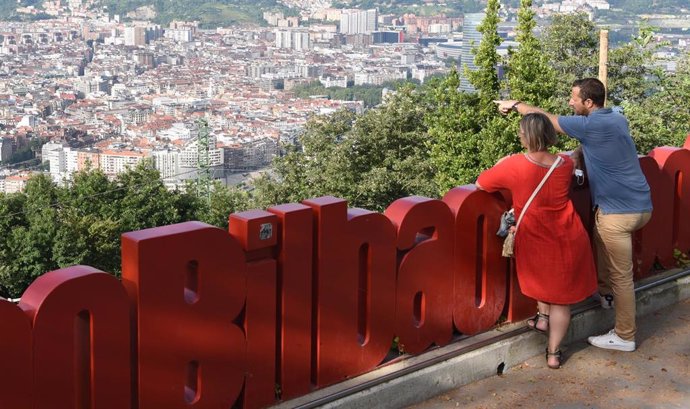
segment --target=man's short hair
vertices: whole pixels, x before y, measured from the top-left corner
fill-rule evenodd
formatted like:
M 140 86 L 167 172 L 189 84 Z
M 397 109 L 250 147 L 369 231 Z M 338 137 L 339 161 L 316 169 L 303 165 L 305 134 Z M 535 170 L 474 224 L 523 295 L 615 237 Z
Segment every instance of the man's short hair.
M 603 107 L 606 99 L 606 89 L 603 83 L 599 80 L 595 78 L 583 78 L 585 79 L 580 79 L 573 82 L 572 87 L 579 87 L 580 91 L 580 96 L 583 101 L 590 99 L 597 107 Z

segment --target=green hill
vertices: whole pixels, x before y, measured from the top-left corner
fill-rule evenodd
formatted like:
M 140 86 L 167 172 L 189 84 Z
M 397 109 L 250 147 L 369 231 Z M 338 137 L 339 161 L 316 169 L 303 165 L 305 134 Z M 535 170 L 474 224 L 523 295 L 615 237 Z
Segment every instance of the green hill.
M 166 24 L 173 20 L 197 20 L 201 22 L 202 28 L 211 28 L 219 26 L 228 26 L 246 23 L 262 23 L 262 11 L 284 9 L 276 0 L 153 0 L 102 0 L 97 7 L 106 7 L 111 14 L 118 14 L 123 17 L 129 12 L 143 6 L 153 6 L 157 14 L 155 22 L 162 24 Z M 14 0 L 0 0 L 0 20 L 25 20 L 28 16 L 16 13 L 17 6 L 40 5 L 42 0 L 22 0 L 19 4 Z
M 260 23 L 262 19 L 262 12 L 266 10 L 281 9 L 276 0 L 153 0 L 102 0 L 100 4 L 106 7 L 110 13 L 124 16 L 130 11 L 142 6 L 153 6 L 157 12 L 156 23 L 166 24 L 173 20 L 197 20 L 201 22 L 203 28 L 211 28 L 221 26 L 228 26 L 246 23 Z
M 41 18 L 45 18 L 45 14 L 38 17 L 34 16 L 23 15 L 16 12 L 17 7 L 24 7 L 32 5 L 39 5 L 41 2 L 41 0 L 21 0 L 19 3 L 15 0 L 0 0 L 0 20 L 8 21 L 23 20 L 33 20 Z
M 624 11 L 638 14 L 653 13 L 672 13 L 677 11 L 682 8 L 686 9 L 690 9 L 690 0 L 608 0 L 612 8 L 622 9 Z

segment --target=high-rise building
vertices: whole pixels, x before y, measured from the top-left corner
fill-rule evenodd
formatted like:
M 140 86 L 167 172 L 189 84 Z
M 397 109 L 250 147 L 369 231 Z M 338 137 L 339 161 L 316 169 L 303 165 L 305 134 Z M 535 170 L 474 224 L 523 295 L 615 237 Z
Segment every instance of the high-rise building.
M 124 34 L 124 40 L 126 46 L 144 46 L 146 43 L 146 31 L 145 27 L 134 26 L 132 27 L 125 27 Z
M 464 15 L 463 30 L 463 42 L 461 54 L 461 80 L 460 89 L 469 92 L 474 91 L 474 88 L 464 74 L 464 67 L 466 67 L 472 71 L 476 71 L 477 67 L 474 61 L 474 54 L 472 53 L 472 49 L 478 47 L 482 39 L 482 35 L 477 29 L 481 23 L 485 16 L 485 13 L 469 13 Z
M 296 30 L 290 29 L 275 29 L 275 36 L 276 40 L 275 44 L 277 48 L 290 48 L 299 51 L 310 49 L 309 31 L 300 29 Z
M 169 38 L 177 42 L 191 42 L 193 39 L 193 31 L 188 28 L 184 28 L 180 29 L 166 29 L 164 33 L 164 37 Z
M 292 41 L 292 48 L 297 51 L 308 50 L 310 47 L 310 40 L 309 33 L 304 30 L 294 30 L 292 33 L 293 40 Z
M 199 142 L 197 137 L 187 143 L 180 151 L 179 160 L 179 166 L 185 168 L 197 168 L 199 165 Z M 209 161 L 208 165 L 212 167 L 222 165 L 223 163 L 223 148 L 216 148 L 216 138 L 213 136 L 209 136 Z
M 292 36 L 290 30 L 286 30 L 276 29 L 275 32 L 275 37 L 276 41 L 275 44 L 277 48 L 292 48 Z
M 378 13 L 376 9 L 364 10 L 356 10 L 343 11 L 340 18 L 340 33 L 347 34 L 367 34 L 378 30 Z
M 180 174 L 179 165 L 179 159 L 180 155 L 179 151 L 165 148 L 167 149 L 155 150 L 151 153 L 156 168 L 160 173 L 162 179 L 169 179 L 174 178 Z
M 145 27 L 145 43 L 147 44 L 152 42 L 162 37 L 163 37 L 164 30 L 162 29 L 160 25 L 152 25 Z

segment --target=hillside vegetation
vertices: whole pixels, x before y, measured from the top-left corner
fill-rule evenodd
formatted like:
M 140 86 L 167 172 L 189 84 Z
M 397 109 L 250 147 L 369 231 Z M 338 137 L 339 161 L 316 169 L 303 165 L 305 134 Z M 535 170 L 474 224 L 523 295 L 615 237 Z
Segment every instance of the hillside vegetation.
M 166 24 L 173 20 L 196 20 L 201 22 L 202 28 L 210 28 L 248 23 L 260 24 L 262 20 L 262 11 L 281 9 L 285 8 L 275 0 L 152 0 L 102 0 L 98 6 L 107 8 L 110 14 L 118 14 L 125 18 L 127 13 L 133 11 L 142 6 L 152 6 L 155 10 L 157 15 L 154 21 L 161 24 Z M 25 20 L 35 18 L 16 12 L 17 7 L 25 7 L 31 5 L 40 7 L 42 0 L 22 0 L 19 4 L 14 0 L 0 0 L 0 20 Z

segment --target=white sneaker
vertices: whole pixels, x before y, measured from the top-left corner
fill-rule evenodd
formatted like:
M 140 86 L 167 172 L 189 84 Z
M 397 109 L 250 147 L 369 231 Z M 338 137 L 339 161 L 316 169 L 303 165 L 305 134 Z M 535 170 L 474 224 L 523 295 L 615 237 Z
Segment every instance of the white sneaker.
M 634 341 L 628 341 L 624 340 L 617 335 L 614 328 L 607 333 L 603 335 L 597 336 L 592 336 L 588 337 L 588 342 L 592 345 L 599 348 L 616 350 L 630 352 L 634 351 L 636 349 L 636 345 Z

